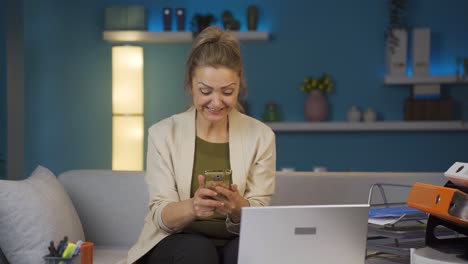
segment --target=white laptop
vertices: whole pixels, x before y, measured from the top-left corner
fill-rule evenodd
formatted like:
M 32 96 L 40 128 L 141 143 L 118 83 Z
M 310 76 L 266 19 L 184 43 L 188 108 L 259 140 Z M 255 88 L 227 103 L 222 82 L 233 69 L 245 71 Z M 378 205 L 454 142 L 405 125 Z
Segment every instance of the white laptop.
M 242 215 L 238 262 L 240 264 L 283 264 L 287 263 L 300 264 L 304 263 L 333 264 L 365 264 L 368 215 L 369 205 L 365 204 L 357 205 L 312 205 L 290 206 L 248 207 L 242 208 Z

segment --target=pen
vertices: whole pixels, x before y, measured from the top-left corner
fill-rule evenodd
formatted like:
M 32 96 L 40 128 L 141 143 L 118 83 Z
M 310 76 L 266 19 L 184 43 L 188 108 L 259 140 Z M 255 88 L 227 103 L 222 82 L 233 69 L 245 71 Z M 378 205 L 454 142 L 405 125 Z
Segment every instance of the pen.
M 63 246 L 64 241 L 62 239 L 57 246 L 56 253 L 57 258 L 60 254 L 61 252 L 61 249 Z
M 68 237 L 66 235 L 63 240 L 61 240 L 59 245 L 57 249 L 58 257 L 60 257 L 63 253 L 63 252 L 65 249 L 67 245 L 68 241 Z
M 72 255 L 75 256 L 79 254 L 81 246 L 83 242 L 82 240 L 79 240 L 76 242 L 75 249 Z
M 49 252 L 51 257 L 57 257 L 57 250 L 55 248 L 54 241 L 50 241 Z

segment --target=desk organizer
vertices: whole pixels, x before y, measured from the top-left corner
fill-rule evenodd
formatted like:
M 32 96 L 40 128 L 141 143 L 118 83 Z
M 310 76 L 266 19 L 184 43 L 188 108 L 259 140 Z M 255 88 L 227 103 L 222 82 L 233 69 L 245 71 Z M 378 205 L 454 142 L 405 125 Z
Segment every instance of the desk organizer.
M 45 264 L 80 264 L 80 255 L 74 256 L 70 258 L 52 257 L 54 256 L 47 255 L 42 258 L 45 260 Z

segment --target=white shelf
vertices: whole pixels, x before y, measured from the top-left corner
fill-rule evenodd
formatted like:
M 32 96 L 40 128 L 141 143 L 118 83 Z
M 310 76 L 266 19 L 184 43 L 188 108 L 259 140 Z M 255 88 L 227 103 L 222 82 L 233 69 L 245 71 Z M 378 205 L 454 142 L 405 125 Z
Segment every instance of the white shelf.
M 387 85 L 402 85 L 425 84 L 452 84 L 463 83 L 468 84 L 468 79 L 464 78 L 465 79 L 460 79 L 455 75 L 432 75 L 434 76 L 418 77 L 413 77 L 415 76 L 409 77 L 405 76 L 401 77 L 390 76 L 386 76 L 384 82 Z
M 159 32 L 141 31 L 124 30 L 120 31 L 103 31 L 103 39 L 110 42 L 116 42 L 131 43 L 135 42 L 140 43 L 158 43 L 181 42 L 192 42 L 193 36 L 192 32 Z M 261 31 L 232 31 L 234 36 L 241 41 L 264 41 L 268 40 L 269 36 L 269 32 Z
M 277 122 L 265 123 L 275 131 L 280 132 L 309 132 L 332 131 L 342 132 L 350 131 L 348 132 L 371 131 L 463 131 L 468 130 L 468 123 L 461 121 L 388 121 L 382 122 Z

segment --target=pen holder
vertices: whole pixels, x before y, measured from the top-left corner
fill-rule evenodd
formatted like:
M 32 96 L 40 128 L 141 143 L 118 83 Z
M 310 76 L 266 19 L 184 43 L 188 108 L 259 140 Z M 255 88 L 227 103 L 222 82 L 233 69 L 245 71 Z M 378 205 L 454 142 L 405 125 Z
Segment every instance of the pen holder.
M 45 260 L 45 264 L 80 264 L 81 260 L 80 255 L 77 255 L 69 258 L 55 257 L 48 255 L 47 255 L 42 258 Z

